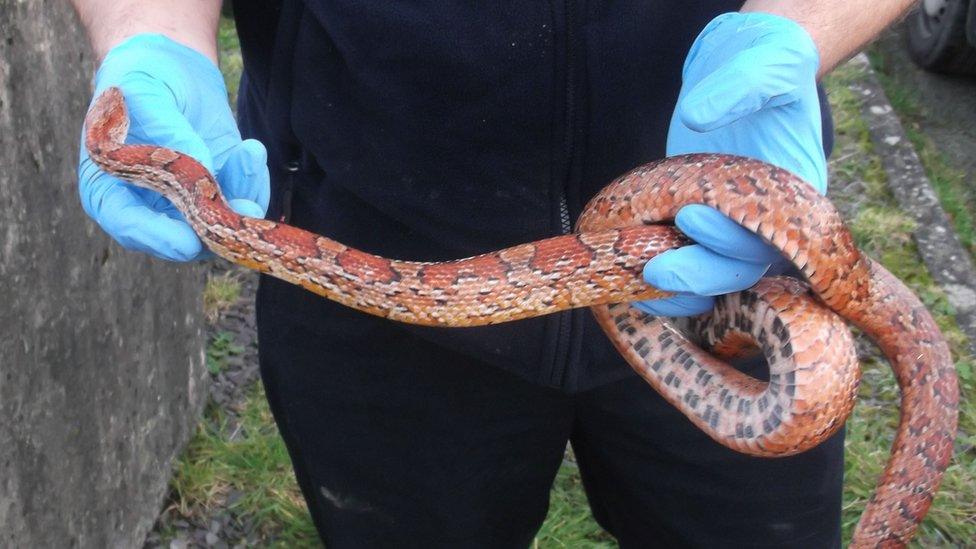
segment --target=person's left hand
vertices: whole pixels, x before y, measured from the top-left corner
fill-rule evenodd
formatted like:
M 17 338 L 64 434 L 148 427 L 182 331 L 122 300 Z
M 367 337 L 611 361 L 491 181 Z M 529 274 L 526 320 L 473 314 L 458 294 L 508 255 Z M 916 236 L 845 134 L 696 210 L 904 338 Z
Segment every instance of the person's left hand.
M 730 153 L 764 160 L 799 175 L 823 194 L 828 186 L 820 107 L 816 83 L 819 60 L 817 48 L 809 34 L 794 21 L 767 13 L 733 13 L 721 14 L 705 27 L 690 49 L 683 70 L 683 83 L 668 135 L 667 156 L 699 152 Z M 713 208 L 692 204 L 681 209 L 675 219 L 677 227 L 697 243 L 661 254 L 649 261 L 644 270 L 645 280 L 654 287 L 676 293 L 674 297 L 633 303 L 643 311 L 659 316 L 688 316 L 710 311 L 717 295 L 743 290 L 755 284 L 763 276 L 786 261 L 773 247 Z

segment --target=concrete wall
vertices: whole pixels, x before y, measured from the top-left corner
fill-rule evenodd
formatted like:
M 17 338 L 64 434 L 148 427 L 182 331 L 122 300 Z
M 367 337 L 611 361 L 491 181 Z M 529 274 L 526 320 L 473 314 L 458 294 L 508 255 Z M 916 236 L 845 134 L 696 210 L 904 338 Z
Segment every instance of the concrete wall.
M 191 433 L 204 397 L 204 336 L 200 313 L 203 276 L 201 268 L 173 265 L 122 250 L 88 220 L 79 204 L 75 171 L 80 124 L 89 99 L 92 61 L 84 35 L 68 2 L 57 0 L 0 0 L 0 547 L 139 547 L 159 511 L 175 455 Z

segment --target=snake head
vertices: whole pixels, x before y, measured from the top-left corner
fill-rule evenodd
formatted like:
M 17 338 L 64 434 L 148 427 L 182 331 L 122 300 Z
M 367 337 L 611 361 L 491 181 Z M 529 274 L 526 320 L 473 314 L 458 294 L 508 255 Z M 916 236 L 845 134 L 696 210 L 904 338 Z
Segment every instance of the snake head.
M 118 87 L 110 87 L 105 90 L 93 103 L 85 119 L 85 145 L 91 155 L 116 149 L 122 145 L 128 132 L 129 120 L 122 92 Z

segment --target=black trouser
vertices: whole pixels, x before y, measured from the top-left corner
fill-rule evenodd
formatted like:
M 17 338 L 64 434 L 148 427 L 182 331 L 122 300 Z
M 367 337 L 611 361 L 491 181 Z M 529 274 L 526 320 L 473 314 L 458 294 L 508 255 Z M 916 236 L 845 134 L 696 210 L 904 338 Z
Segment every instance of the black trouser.
M 550 487 L 562 460 L 567 441 L 572 442 L 594 517 L 626 547 L 838 547 L 843 466 L 843 434 L 810 451 L 791 458 L 767 459 L 744 456 L 715 444 L 635 376 L 576 395 L 536 386 L 516 376 L 426 342 L 396 324 L 356 314 L 328 329 L 282 302 L 293 291 L 280 282 L 264 283 L 258 301 L 261 369 L 273 413 L 291 454 L 297 477 L 321 537 L 328 547 L 526 547 L 546 517 Z

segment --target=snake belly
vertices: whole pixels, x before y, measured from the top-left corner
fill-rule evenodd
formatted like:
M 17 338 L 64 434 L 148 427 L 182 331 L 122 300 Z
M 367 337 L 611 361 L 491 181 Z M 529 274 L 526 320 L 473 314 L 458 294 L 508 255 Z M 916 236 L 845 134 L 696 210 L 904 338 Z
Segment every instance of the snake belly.
M 854 533 L 851 547 L 896 547 L 906 545 L 927 512 L 952 453 L 957 421 L 958 385 L 948 347 L 930 314 L 914 294 L 881 266 L 860 253 L 833 206 L 795 175 L 757 160 L 726 155 L 700 154 L 673 157 L 641 166 L 615 180 L 592 199 L 578 221 L 577 232 L 456 261 L 434 263 L 393 260 L 373 255 L 293 226 L 239 215 L 229 207 L 212 175 L 193 158 L 163 147 L 124 144 L 129 122 L 121 90 L 111 87 L 96 99 L 86 118 L 85 145 L 93 161 L 106 172 L 160 193 L 173 202 L 205 244 L 223 258 L 301 286 L 327 298 L 368 313 L 403 322 L 448 327 L 487 325 L 588 306 L 629 365 L 698 427 L 720 444 L 748 454 L 771 457 L 798 453 L 817 445 L 843 425 L 852 408 L 860 377 L 852 340 L 843 319 L 857 326 L 879 346 L 894 370 L 901 392 L 901 418 L 888 463 Z M 668 320 L 647 316 L 626 302 L 669 295 L 645 284 L 640 272 L 651 257 L 687 243 L 687 239 L 667 223 L 686 204 L 705 204 L 717 209 L 772 244 L 804 274 L 806 283 L 784 278 L 765 279 L 748 291 L 720 298 L 713 313 L 691 321 L 695 342 Z M 763 382 L 743 374 L 722 360 L 749 352 L 761 352 L 769 365 L 769 381 Z

